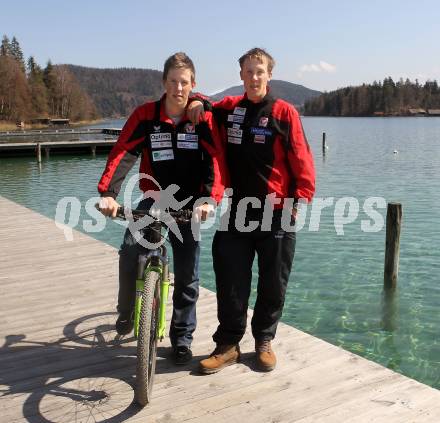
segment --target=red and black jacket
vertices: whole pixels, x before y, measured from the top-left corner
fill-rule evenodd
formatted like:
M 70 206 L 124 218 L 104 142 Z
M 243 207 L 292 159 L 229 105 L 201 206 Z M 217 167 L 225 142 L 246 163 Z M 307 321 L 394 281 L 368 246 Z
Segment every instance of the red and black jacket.
M 151 176 L 157 180 L 163 190 L 171 184 L 177 184 L 180 188 L 175 197 L 179 202 L 192 195 L 191 205 L 198 197 L 212 197 L 218 204 L 223 196 L 226 175 L 223 152 L 218 129 L 213 121 L 212 114 L 208 112 L 206 121 L 194 126 L 185 115 L 177 125 L 165 114 L 165 94 L 159 101 L 146 103 L 138 107 L 129 118 L 124 126 L 116 144 L 110 152 L 105 169 L 98 185 L 98 190 L 101 195 L 116 198 L 126 176 L 137 160 L 141 155 L 140 172 Z M 141 190 L 145 192 L 149 190 L 157 191 L 158 187 L 150 179 L 142 178 L 139 184 Z
M 255 104 L 245 96 L 226 97 L 221 101 L 213 103 L 213 111 L 221 130 L 226 152 L 226 160 L 230 178 L 230 185 L 233 189 L 233 198 L 255 197 L 263 201 L 268 194 L 275 193 L 277 198 L 290 198 L 311 200 L 315 191 L 315 173 L 312 153 L 305 136 L 298 112 L 291 104 L 267 94 L 261 102 Z M 282 203 L 274 206 L 281 209 Z

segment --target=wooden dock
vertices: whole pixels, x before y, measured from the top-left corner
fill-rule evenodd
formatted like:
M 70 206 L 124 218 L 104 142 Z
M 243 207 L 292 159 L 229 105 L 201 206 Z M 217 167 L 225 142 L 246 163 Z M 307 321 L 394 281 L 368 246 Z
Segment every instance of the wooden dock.
M 41 161 L 41 152 L 45 153 L 46 157 L 53 153 L 91 152 L 92 154 L 101 153 L 107 153 L 117 141 L 115 137 L 104 137 L 94 140 L 66 139 L 66 136 L 81 135 L 93 135 L 93 134 L 118 136 L 122 130 L 117 128 L 92 128 L 90 129 L 70 129 L 48 130 L 13 131 L 5 132 L 0 132 L 0 157 L 10 157 L 28 155 L 36 155 L 38 161 Z M 28 138 L 18 142 L 17 138 Z M 41 141 L 42 136 L 45 140 Z M 64 139 L 60 139 L 61 135 Z
M 113 329 L 117 279 L 117 250 L 82 233 L 74 232 L 74 241 L 66 241 L 62 231 L 49 219 L 0 196 L 0 343 L 0 421 L 7 423 L 26 422 L 132 422 L 147 423 L 208 422 L 271 423 L 292 422 L 378 423 L 440 422 L 440 391 L 417 382 L 284 324 L 280 325 L 274 347 L 279 359 L 278 367 L 271 373 L 256 372 L 253 362 L 253 340 L 248 332 L 242 343 L 243 361 L 214 375 L 204 376 L 197 375 L 197 364 L 213 347 L 211 336 L 216 327 L 216 302 L 214 293 L 202 289 L 198 306 L 198 326 L 193 344 L 194 360 L 187 366 L 174 366 L 168 358 L 170 352 L 168 338 L 159 347 L 157 371 L 152 403 L 142 410 L 132 403 L 135 365 L 135 346 L 131 339 L 118 339 Z
M 109 151 L 116 142 L 116 139 L 109 139 L 105 140 L 70 141 L 51 141 L 36 143 L 31 143 L 27 142 L 23 143 L 0 143 L 0 157 L 3 152 L 6 155 L 15 155 L 21 152 L 32 152 L 34 155 L 39 149 L 47 154 L 50 152 L 64 152 L 74 150 L 72 149 L 79 150 L 96 151 L 97 147 L 101 151 Z
M 106 133 L 103 129 L 99 128 L 87 128 L 85 129 L 48 129 L 36 130 L 4 131 L 0 132 L 0 139 L 5 138 L 21 137 L 50 136 L 70 135 L 89 134 L 97 134 Z

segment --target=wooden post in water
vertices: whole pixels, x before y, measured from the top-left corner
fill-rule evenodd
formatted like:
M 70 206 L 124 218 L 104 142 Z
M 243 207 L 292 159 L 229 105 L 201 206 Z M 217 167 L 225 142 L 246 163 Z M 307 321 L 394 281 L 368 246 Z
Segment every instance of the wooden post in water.
M 92 156 L 95 157 L 96 155 L 96 146 L 92 146 L 91 148 Z
M 41 147 L 40 143 L 37 143 L 37 147 L 36 151 L 37 157 L 37 162 L 40 163 L 41 163 Z
M 50 147 L 45 147 L 45 153 L 47 160 L 49 157 Z
M 385 265 L 384 266 L 384 289 L 395 289 L 397 285 L 399 263 L 400 245 L 400 238 L 402 215 L 402 205 L 399 203 L 389 203 L 387 208 L 386 229 Z
M 326 134 L 327 133 L 323 132 L 322 137 L 322 149 L 324 156 L 326 152 Z

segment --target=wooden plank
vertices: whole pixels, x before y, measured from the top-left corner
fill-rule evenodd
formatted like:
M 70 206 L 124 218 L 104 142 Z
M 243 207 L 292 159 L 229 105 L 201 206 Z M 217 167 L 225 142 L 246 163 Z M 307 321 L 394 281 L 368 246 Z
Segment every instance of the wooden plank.
M 4 138 L 8 138 L 38 136 L 56 136 L 67 135 L 90 134 L 94 134 L 107 133 L 103 129 L 97 128 L 91 128 L 87 129 L 68 129 L 46 130 L 35 130 L 13 131 L 4 131 L 0 132 L 0 139 Z
M 110 146 L 116 143 L 116 139 L 109 139 L 105 140 L 94 140 L 80 141 L 76 140 L 68 141 L 55 141 L 39 142 L 41 148 L 48 148 L 46 147 L 55 148 L 73 148 L 93 146 Z M 12 142 L 8 143 L 2 142 L 4 143 L 0 143 L 0 151 L 21 150 L 25 149 L 30 150 L 34 150 L 37 146 L 37 142 L 30 142 L 18 143 Z
M 279 362 L 277 369 L 270 373 L 255 372 L 253 336 L 248 332 L 241 343 L 243 361 L 211 376 L 197 376 L 198 361 L 207 356 L 214 346 L 211 336 L 217 325 L 214 294 L 202 288 L 198 304 L 198 325 L 193 345 L 194 360 L 186 366 L 177 367 L 169 360 L 170 346 L 168 337 L 161 343 L 152 403 L 142 410 L 132 405 L 134 380 L 135 344 L 130 338 L 118 345 L 113 326 L 117 284 L 117 251 L 76 231 L 74 242 L 67 242 L 51 220 L 0 197 L 0 291 L 3 299 L 0 314 L 0 340 L 4 346 L 0 350 L 0 393 L 0 408 L 2 420 L 10 422 L 35 421 L 50 421 L 54 422 L 87 420 L 108 421 L 113 417 L 118 421 L 141 422 L 241 422 L 313 422 L 372 421 L 377 422 L 438 421 L 440 392 L 281 323 L 274 346 Z M 91 314 L 105 313 L 102 318 L 87 319 Z M 8 229 L 13 222 L 17 229 L 14 237 Z M 73 333 L 75 321 L 82 324 Z M 27 232 L 29 225 L 39 230 Z M 172 311 L 169 303 L 168 318 Z

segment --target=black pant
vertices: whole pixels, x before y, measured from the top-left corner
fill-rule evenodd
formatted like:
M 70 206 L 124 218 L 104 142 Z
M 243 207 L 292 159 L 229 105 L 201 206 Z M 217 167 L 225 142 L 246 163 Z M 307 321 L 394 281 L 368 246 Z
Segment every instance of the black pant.
M 252 271 L 252 265 L 256 252 L 258 256 L 258 276 L 257 298 L 251 323 L 253 336 L 257 341 L 272 340 L 275 336 L 278 323 L 281 317 L 284 304 L 286 290 L 294 256 L 296 236 L 295 232 L 287 232 L 281 229 L 280 214 L 274 215 L 271 231 L 263 231 L 259 228 L 249 233 L 239 232 L 231 228 L 227 231 L 217 231 L 214 237 L 213 246 L 213 261 L 216 280 L 219 327 L 213 336 L 214 341 L 218 344 L 238 344 L 245 333 L 246 328 L 248 304 L 251 287 Z

